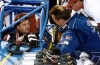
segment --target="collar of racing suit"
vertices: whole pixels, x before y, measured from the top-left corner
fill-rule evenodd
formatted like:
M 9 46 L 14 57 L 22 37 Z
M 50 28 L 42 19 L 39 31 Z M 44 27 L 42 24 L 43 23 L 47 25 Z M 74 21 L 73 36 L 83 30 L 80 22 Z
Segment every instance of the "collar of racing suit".
M 67 21 L 60 27 L 59 26 L 59 31 L 61 31 L 65 30 L 68 26 L 71 20 L 76 18 L 80 18 L 80 17 L 78 13 L 76 13 Z

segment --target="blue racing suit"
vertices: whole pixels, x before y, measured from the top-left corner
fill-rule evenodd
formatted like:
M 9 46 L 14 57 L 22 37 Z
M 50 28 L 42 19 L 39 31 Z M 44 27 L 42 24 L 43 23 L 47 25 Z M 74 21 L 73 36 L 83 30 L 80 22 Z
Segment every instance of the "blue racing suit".
M 91 25 L 86 17 L 84 17 L 76 13 L 69 19 L 69 21 L 67 22 L 58 29 L 62 31 L 64 30 L 64 32 L 61 37 L 60 41 L 57 45 L 56 47 L 59 49 L 61 54 L 63 54 L 70 53 L 73 57 L 73 55 L 77 49 L 78 50 L 83 51 L 89 54 L 90 55 L 90 59 L 96 63 L 98 63 L 100 58 L 99 55 L 100 57 L 100 38 L 97 32 L 93 26 L 91 26 Z

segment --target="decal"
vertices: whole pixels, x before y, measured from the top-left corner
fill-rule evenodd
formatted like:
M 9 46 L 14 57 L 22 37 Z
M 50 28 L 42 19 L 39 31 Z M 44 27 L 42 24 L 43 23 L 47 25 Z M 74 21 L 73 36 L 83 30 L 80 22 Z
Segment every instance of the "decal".
M 67 41 L 65 41 L 62 43 L 68 45 L 70 43 Z
M 72 36 L 68 35 L 65 37 L 65 38 L 69 40 L 72 40 Z

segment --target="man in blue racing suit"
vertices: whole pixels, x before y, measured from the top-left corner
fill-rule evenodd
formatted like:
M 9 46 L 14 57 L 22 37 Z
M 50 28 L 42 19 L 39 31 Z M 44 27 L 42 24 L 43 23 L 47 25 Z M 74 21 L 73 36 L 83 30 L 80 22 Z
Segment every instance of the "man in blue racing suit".
M 75 55 L 75 51 L 80 50 L 81 52 L 85 52 L 89 54 L 90 56 L 90 58 L 95 64 L 100 65 L 99 58 L 100 60 L 100 38 L 97 32 L 93 26 L 91 26 L 91 25 L 86 17 L 84 17 L 76 13 L 71 17 L 71 10 L 69 9 L 64 8 L 63 6 L 57 5 L 55 6 L 51 9 L 49 13 L 53 20 L 55 24 L 59 26 L 59 30 L 62 31 L 63 31 L 61 38 L 59 42 L 56 47 L 59 49 L 61 54 L 63 54 L 70 53 L 72 57 L 73 56 Z

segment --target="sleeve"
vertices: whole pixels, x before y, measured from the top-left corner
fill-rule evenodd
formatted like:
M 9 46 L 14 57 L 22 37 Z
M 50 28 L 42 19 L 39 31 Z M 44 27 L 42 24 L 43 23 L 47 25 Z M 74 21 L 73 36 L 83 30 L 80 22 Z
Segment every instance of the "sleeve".
M 10 35 L 8 34 L 4 36 L 3 41 L 8 41 L 10 37 Z
M 96 22 L 96 23 L 100 23 L 100 6 L 99 8 L 100 4 L 100 0 L 95 0 L 97 1 L 93 0 L 84 0 L 84 5 L 85 3 L 84 8 L 88 15 L 92 17 Z
M 15 41 L 15 37 L 16 37 L 14 32 L 10 32 L 6 34 L 5 34 L 3 38 L 3 41 L 11 42 Z
M 78 39 L 74 31 L 72 30 L 68 30 L 64 33 L 63 33 L 59 43 L 58 43 L 56 47 L 60 50 L 60 54 L 63 54 L 70 53 L 70 55 L 73 55 L 75 51 L 79 46 L 79 44 L 80 44 Z

